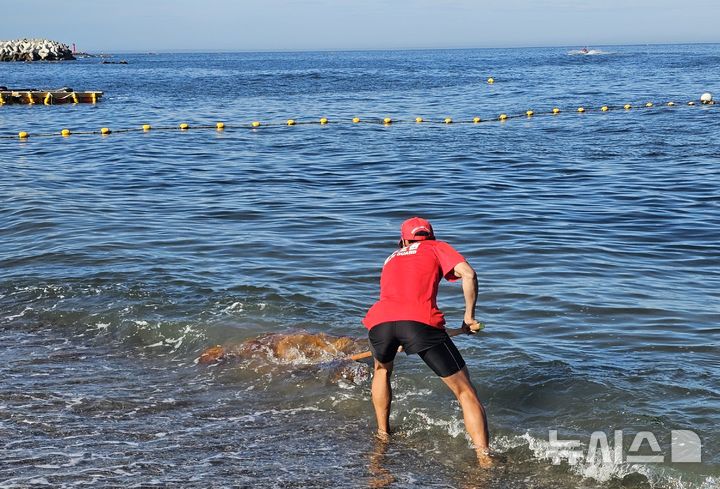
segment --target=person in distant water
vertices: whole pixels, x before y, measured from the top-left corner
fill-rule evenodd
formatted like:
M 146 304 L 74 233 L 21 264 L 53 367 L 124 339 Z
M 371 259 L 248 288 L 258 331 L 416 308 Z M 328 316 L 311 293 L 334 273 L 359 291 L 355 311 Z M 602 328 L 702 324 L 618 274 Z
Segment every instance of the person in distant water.
M 582 53 L 587 54 L 589 53 L 589 51 L 587 47 L 583 47 L 581 50 Z
M 446 242 L 436 240 L 431 224 L 425 219 L 414 217 L 402 223 L 400 247 L 387 258 L 383 267 L 380 282 L 380 298 L 368 311 L 362 322 L 368 330 L 370 346 L 374 359 L 374 367 L 371 391 L 378 426 L 377 437 L 388 441 L 390 432 L 389 421 L 392 395 L 390 380 L 396 353 L 401 345 L 407 354 L 417 354 L 444 382 L 459 400 L 462 409 L 466 428 L 475 446 L 480 466 L 492 465 L 489 453 L 489 436 L 485 410 L 470 379 L 466 364 L 444 327 L 445 319 L 436 302 L 439 283 L 443 277 L 450 281 L 461 279 L 465 303 L 463 331 L 468 334 L 481 328 L 475 317 L 475 313 L 478 285 L 475 271 L 462 256 Z

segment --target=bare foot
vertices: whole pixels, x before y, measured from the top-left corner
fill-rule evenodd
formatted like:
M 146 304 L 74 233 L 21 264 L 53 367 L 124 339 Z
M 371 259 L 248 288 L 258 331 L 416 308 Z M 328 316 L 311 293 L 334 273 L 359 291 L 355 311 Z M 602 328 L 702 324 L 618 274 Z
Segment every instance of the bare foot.
M 486 449 L 477 449 L 476 452 L 479 466 L 484 469 L 488 469 L 494 467 L 496 462 L 495 459 L 491 456 L 489 451 Z
M 375 435 L 376 439 L 381 442 L 385 443 L 390 441 L 390 434 L 387 432 L 383 430 L 378 430 Z

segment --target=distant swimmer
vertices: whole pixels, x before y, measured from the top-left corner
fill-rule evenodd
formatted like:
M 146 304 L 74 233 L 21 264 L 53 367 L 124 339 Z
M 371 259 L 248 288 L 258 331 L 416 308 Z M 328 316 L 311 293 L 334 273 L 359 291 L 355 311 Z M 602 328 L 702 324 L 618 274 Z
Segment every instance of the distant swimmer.
M 439 283 L 443 277 L 450 282 L 461 279 L 465 303 L 465 311 L 462 329 L 468 334 L 481 328 L 481 324 L 474 318 L 478 286 L 475 272 L 462 255 L 445 242 L 436 240 L 431 224 L 425 219 L 415 217 L 402 222 L 399 248 L 385 260 L 380 279 L 380 298 L 368 311 L 362 322 L 367 329 L 374 361 L 374 368 L 371 392 L 378 426 L 377 437 L 388 440 L 390 432 L 389 420 L 392 396 L 390 379 L 397 350 L 401 345 L 407 354 L 417 354 L 447 385 L 459 401 L 462 409 L 466 428 L 475 446 L 479 464 L 485 468 L 492 465 L 489 449 L 489 436 L 485 411 L 472 383 L 464 360 L 445 329 L 445 319 L 436 302 Z

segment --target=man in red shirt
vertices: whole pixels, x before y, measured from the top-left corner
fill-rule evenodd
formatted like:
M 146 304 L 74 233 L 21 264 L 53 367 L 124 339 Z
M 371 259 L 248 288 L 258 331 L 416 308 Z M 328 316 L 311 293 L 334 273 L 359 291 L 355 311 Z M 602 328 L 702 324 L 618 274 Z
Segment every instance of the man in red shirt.
M 448 244 L 435 238 L 431 224 L 423 218 L 415 217 L 405 221 L 401 227 L 400 247 L 387 258 L 383 267 L 380 283 L 380 299 L 370 308 L 362 322 L 367 328 L 374 361 L 374 372 L 372 386 L 372 398 L 378 425 L 378 436 L 382 439 L 389 439 L 389 418 L 392 395 L 390 381 L 395 355 L 401 345 L 407 355 L 417 353 L 430 368 L 440 377 L 456 396 L 462 408 L 466 428 L 475 446 L 480 464 L 486 467 L 492 463 L 489 454 L 489 437 L 485 412 L 469 376 L 465 362 L 444 328 L 445 319 L 436 302 L 439 283 L 443 277 L 451 282 L 461 279 L 465 303 L 465 311 L 462 331 L 468 334 L 481 328 L 474 316 L 478 289 L 476 273 L 463 257 Z

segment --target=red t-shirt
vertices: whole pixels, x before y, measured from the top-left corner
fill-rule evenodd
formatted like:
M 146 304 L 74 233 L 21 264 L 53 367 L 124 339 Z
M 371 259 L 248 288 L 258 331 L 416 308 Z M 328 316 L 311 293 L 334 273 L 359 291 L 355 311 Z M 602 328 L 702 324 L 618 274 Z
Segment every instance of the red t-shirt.
M 383 322 L 407 320 L 419 322 L 442 329 L 445 323 L 444 315 L 437 306 L 436 299 L 440 280 L 444 277 L 450 281 L 458 280 L 453 271 L 456 265 L 466 260 L 446 242 L 431 240 L 426 240 L 413 243 L 392 253 L 386 260 L 382 271 L 380 283 L 380 299 L 370 309 L 363 320 L 363 324 L 369 329 Z

